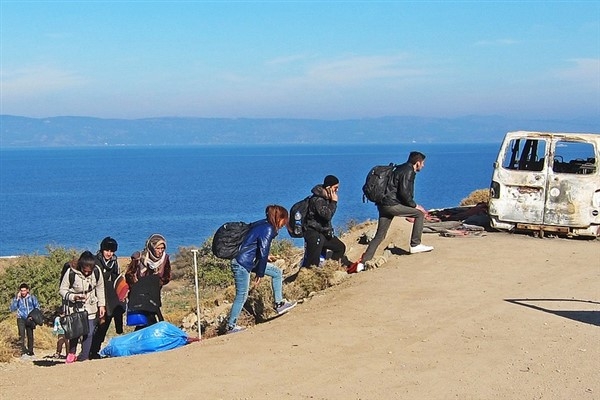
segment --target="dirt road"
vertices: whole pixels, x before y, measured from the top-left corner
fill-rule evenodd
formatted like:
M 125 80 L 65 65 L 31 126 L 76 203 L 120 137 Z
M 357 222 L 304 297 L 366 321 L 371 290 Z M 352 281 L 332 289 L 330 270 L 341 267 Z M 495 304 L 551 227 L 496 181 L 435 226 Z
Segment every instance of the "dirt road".
M 500 233 L 487 233 L 484 237 L 448 238 L 426 233 L 424 243 L 435 246 L 433 253 L 406 255 L 409 224 L 400 220 L 393 223 L 388 239 L 400 247 L 382 268 L 354 275 L 339 286 L 329 289 L 300 305 L 289 314 L 235 335 L 219 337 L 164 353 L 44 367 L 30 362 L 16 362 L 0 368 L 0 399 L 62 399 L 68 398 L 107 399 L 143 398 L 148 399 L 555 399 L 600 399 L 600 240 L 543 239 Z M 353 243 L 349 251 L 354 257 L 364 251 L 363 246 Z

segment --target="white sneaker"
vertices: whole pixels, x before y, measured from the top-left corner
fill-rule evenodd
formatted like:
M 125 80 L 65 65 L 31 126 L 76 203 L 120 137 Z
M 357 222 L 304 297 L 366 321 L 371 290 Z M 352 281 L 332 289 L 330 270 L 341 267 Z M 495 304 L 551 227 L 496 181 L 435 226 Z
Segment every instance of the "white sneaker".
M 357 264 L 356 273 L 361 272 L 365 270 L 365 267 L 363 263 L 359 263 Z
M 412 254 L 425 252 L 429 252 L 433 250 L 434 248 L 431 246 L 427 246 L 422 244 L 418 244 L 420 245 L 410 247 L 410 253 Z

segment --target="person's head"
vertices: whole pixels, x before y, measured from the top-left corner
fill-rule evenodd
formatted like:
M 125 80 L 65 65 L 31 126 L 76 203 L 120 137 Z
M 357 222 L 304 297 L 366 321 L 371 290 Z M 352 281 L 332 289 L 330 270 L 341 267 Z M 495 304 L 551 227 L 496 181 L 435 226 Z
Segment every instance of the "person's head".
M 94 256 L 91 252 L 86 250 L 80 256 L 77 262 L 77 269 L 86 277 L 91 275 L 95 267 L 95 261 L 96 261 Z
M 410 153 L 407 161 L 411 164 L 412 164 L 415 171 L 415 172 L 419 172 L 424 166 L 426 157 L 423 153 L 415 151 L 410 152 Z
M 153 234 L 147 239 L 146 244 L 146 251 L 148 252 L 157 259 L 161 258 L 165 252 L 167 244 L 165 239 L 162 235 L 158 234 Z
M 278 230 L 284 226 L 288 223 L 289 215 L 287 209 L 279 205 L 268 205 L 265 210 L 266 218 L 271 225 Z
M 100 245 L 100 249 L 105 260 L 110 260 L 118 248 L 118 244 L 116 240 L 110 237 L 105 237 L 102 241 Z
M 21 297 L 25 297 L 28 295 L 29 291 L 29 285 L 25 283 L 22 283 L 19 288 L 19 292 L 21 296 Z
M 323 183 L 323 187 L 326 188 L 332 188 L 335 192 L 339 186 L 339 180 L 336 176 L 332 175 L 327 175 L 324 179 Z

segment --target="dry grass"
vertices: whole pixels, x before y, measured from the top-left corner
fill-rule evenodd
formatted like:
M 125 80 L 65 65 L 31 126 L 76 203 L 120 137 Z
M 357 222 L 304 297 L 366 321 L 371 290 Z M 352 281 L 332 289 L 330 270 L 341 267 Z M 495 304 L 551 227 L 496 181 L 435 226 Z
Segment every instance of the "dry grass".
M 18 343 L 18 332 L 16 322 L 16 317 L 12 317 L 0 322 L 0 336 L 3 340 L 0 340 L 0 362 L 10 362 L 16 357 L 20 356 L 20 349 Z M 52 333 L 52 328 L 44 325 L 36 327 L 34 334 L 34 352 L 41 353 L 51 352 L 54 348 L 56 344 L 56 338 Z
M 465 198 L 460 201 L 460 206 L 466 206 L 475 205 L 481 203 L 489 203 L 489 189 L 479 189 L 472 192 Z

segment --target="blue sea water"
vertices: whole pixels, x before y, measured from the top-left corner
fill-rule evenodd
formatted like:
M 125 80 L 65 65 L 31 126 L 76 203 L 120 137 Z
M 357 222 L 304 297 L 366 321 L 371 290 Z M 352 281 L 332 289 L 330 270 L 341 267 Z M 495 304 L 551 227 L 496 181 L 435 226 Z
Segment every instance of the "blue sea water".
M 174 253 L 181 246 L 200 246 L 224 221 L 251 221 L 263 218 L 265 205 L 276 203 L 288 207 L 310 193 L 310 189 L 328 174 L 335 174 L 341 180 L 338 210 L 334 218 L 334 226 L 342 227 L 352 220 L 360 222 L 378 217 L 374 204 L 362 202 L 361 188 L 367 173 L 372 166 L 391 162 L 402 163 L 410 150 L 419 150 L 427 155 L 425 168 L 416 176 L 416 201 L 429 209 L 455 206 L 473 190 L 489 187 L 493 164 L 498 148 L 495 144 L 438 144 L 434 145 L 369 145 L 327 146 L 305 145 L 159 147 L 125 147 L 34 149 L 0 149 L 0 256 L 37 253 L 45 255 L 47 245 L 96 251 L 103 237 L 111 235 L 119 242 L 118 255 L 126 256 L 142 248 L 147 237 L 154 233 L 161 233 L 167 238 L 169 252 Z M 279 237 L 288 238 L 287 232 L 282 231 Z

